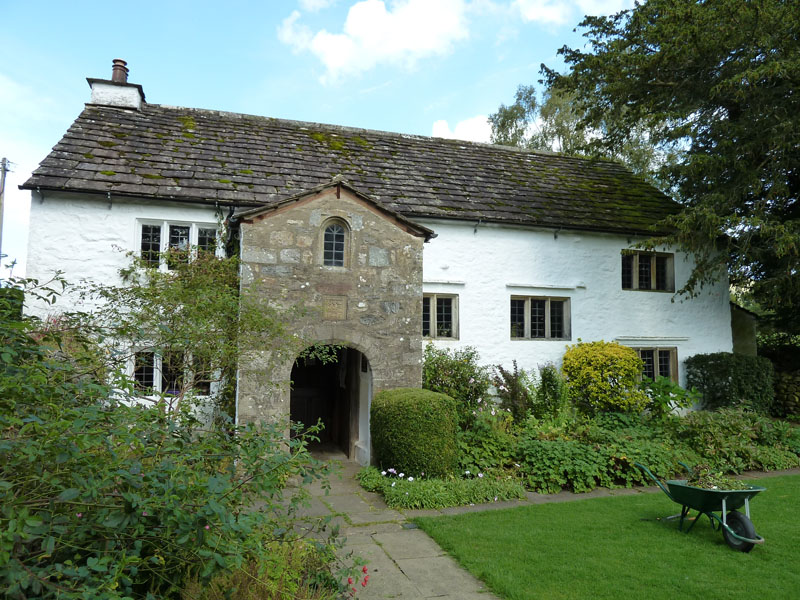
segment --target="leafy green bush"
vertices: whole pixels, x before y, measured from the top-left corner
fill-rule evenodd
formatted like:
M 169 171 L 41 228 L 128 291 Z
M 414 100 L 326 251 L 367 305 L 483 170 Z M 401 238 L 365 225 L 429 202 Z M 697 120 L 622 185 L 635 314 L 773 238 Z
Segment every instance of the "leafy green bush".
M 388 472 L 384 475 L 374 467 L 367 467 L 359 472 L 357 477 L 365 489 L 383 494 L 385 501 L 390 508 L 408 509 L 437 509 L 456 506 L 497 502 L 524 497 L 524 489 L 520 483 L 512 479 L 486 476 L 469 479 L 447 479 L 413 478 L 413 480 L 393 478 Z
M 496 410 L 494 416 L 491 411 L 479 411 L 471 429 L 459 432 L 458 438 L 459 456 L 459 467 L 461 472 L 468 471 L 473 473 L 491 471 L 501 469 L 513 463 L 513 450 L 515 443 L 515 439 L 511 432 L 511 418 L 510 413 Z
M 182 594 L 183 600 L 284 600 L 288 598 L 301 598 L 305 600 L 336 600 L 341 597 L 339 587 L 328 571 L 328 565 L 334 558 L 328 548 L 320 553 L 320 545 L 309 540 L 297 540 L 290 543 L 268 543 L 269 562 L 260 564 L 255 561 L 248 562 L 240 570 L 222 573 L 204 583 L 197 577 L 189 581 Z
M 728 408 L 715 411 L 697 411 L 689 413 L 683 418 L 669 421 L 675 436 L 686 443 L 713 468 L 726 472 L 738 473 L 745 470 L 754 469 L 772 470 L 790 468 L 800 465 L 793 427 L 741 409 Z
M 646 377 L 642 382 L 642 388 L 648 398 L 645 409 L 655 418 L 663 418 L 667 415 L 673 413 L 677 410 L 691 407 L 699 401 L 700 395 L 696 388 L 686 390 L 666 377 L 658 376 L 654 381 Z
M 697 388 L 701 394 L 704 408 L 711 410 L 728 407 L 740 407 L 764 414 L 770 414 L 774 398 L 773 381 L 773 366 L 767 358 L 731 353 L 721 352 L 717 353 L 695 355 L 687 358 L 685 362 L 688 386 Z
M 523 422 L 533 405 L 533 391 L 536 384 L 524 369 L 519 369 L 516 360 L 513 360 L 513 371 L 509 371 L 500 365 L 496 366 L 492 381 L 500 401 L 501 408 L 508 410 L 516 422 Z
M 590 415 L 602 412 L 641 412 L 647 401 L 647 396 L 638 388 L 643 366 L 641 360 L 633 349 L 611 342 L 597 341 L 588 343 L 581 342 L 568 348 L 563 358 L 562 370 L 566 377 L 570 396 L 580 410 Z
M 378 463 L 386 468 L 395 468 L 416 476 L 425 472 L 431 477 L 444 477 L 452 474 L 456 468 L 458 457 L 456 436 L 458 429 L 458 415 L 455 400 L 446 395 L 426 390 L 409 388 L 380 391 L 373 399 L 371 409 L 371 425 L 372 443 Z
M 460 425 L 465 428 L 470 426 L 474 417 L 473 412 L 478 409 L 479 401 L 486 400 L 490 382 L 488 368 L 478 365 L 479 356 L 477 350 L 471 347 L 454 350 L 440 349 L 429 343 L 424 350 L 423 375 L 423 389 L 445 394 L 456 400 Z
M 219 573 L 236 571 L 249 564 L 268 564 L 274 544 L 293 543 L 295 517 L 304 497 L 302 488 L 286 491 L 288 478 L 311 481 L 325 474 L 325 468 L 308 456 L 302 439 L 285 439 L 285 424 L 237 427 L 229 423 L 224 429 L 202 430 L 186 405 L 171 413 L 161 403 L 150 409 L 134 401 L 120 365 L 116 372 L 97 371 L 98 356 L 106 356 L 93 342 L 93 329 L 70 329 L 69 315 L 45 328 L 37 320 L 0 311 L 0 585 L 9 598 L 177 598 L 191 579 L 205 583 Z M 49 295 L 30 281 L 31 293 Z
M 531 422 L 518 441 L 517 455 L 527 486 L 534 490 L 555 493 L 565 487 L 577 492 L 586 492 L 598 486 L 613 487 L 623 485 L 627 487 L 646 482 L 640 470 L 633 465 L 640 461 L 661 477 L 667 477 L 679 470 L 678 461 L 693 463 L 699 458 L 688 447 L 672 440 L 659 422 L 643 420 L 640 416 L 627 413 L 603 413 L 592 419 L 576 420 L 557 427 L 544 423 Z
M 555 365 L 549 363 L 539 367 L 539 381 L 536 387 L 532 411 L 535 417 L 540 418 L 556 417 L 565 415 L 570 409 L 568 388 L 565 379 Z

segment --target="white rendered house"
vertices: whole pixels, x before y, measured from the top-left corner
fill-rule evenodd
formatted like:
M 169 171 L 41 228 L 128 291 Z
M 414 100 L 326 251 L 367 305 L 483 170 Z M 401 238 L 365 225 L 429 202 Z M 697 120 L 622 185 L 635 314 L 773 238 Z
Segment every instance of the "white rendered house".
M 32 191 L 28 271 L 40 279 L 59 268 L 67 280 L 93 279 L 113 283 L 130 250 L 154 257 L 171 246 L 213 244 L 217 221 L 227 218 L 235 225 L 243 264 L 242 286 L 255 286 L 276 301 L 289 297 L 319 309 L 315 316 L 294 325 L 312 342 L 339 343 L 348 348 L 336 369 L 296 372 L 288 362 L 274 377 L 295 380 L 295 389 L 269 393 L 247 379 L 257 365 L 242 365 L 237 419 L 247 421 L 297 411 L 330 419 L 335 442 L 361 463 L 369 459 L 368 401 L 377 389 L 419 385 L 422 347 L 427 340 L 444 347 L 476 346 L 484 363 L 509 365 L 513 359 L 526 370 L 548 362 L 559 363 L 567 345 L 594 340 L 616 341 L 639 350 L 648 373 L 683 380 L 683 361 L 693 354 L 732 350 L 731 319 L 727 282 L 720 281 L 689 300 L 674 296 L 691 273 L 692 257 L 665 247 L 656 253 L 631 250 L 664 217 L 679 210 L 676 204 L 618 164 L 481 144 L 145 103 L 142 87 L 128 83 L 125 63 L 116 60 L 112 81 L 89 79 L 93 99 L 23 187 Z

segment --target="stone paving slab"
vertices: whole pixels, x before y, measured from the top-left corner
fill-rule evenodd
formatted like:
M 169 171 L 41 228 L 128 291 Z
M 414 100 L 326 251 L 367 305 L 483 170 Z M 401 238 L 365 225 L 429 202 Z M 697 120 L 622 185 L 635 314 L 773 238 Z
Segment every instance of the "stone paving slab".
M 485 593 L 486 589 L 482 583 L 458 565 L 454 559 L 447 555 L 419 558 L 412 558 L 397 560 L 398 567 L 419 591 L 422 597 L 453 598 L 461 599 L 470 594 Z M 491 598 L 495 596 L 484 595 L 483 598 Z

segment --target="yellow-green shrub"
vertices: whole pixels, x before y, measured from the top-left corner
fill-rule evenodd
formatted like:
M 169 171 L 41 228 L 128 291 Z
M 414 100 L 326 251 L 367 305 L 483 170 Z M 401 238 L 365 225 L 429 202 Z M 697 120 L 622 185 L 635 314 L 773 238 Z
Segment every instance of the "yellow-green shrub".
M 563 358 L 562 370 L 567 379 L 567 384 L 571 397 L 580 410 L 589 414 L 604 412 L 641 412 L 647 401 L 647 396 L 638 388 L 643 366 L 642 362 L 634 350 L 613 342 L 596 341 L 587 343 L 580 342 L 568 348 Z
M 458 415 L 455 400 L 446 395 L 427 390 L 410 388 L 381 391 L 374 397 L 371 408 L 371 423 L 372 443 L 379 463 L 384 469 L 392 468 L 410 475 L 418 476 L 423 473 L 430 477 L 445 477 L 453 474 L 457 465 L 457 447 Z

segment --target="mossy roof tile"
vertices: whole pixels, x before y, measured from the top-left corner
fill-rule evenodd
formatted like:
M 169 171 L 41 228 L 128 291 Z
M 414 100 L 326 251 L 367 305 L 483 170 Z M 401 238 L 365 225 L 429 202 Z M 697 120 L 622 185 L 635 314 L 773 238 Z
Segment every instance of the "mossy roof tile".
M 274 119 L 247 115 L 145 104 L 140 111 L 88 105 L 22 188 L 115 193 L 148 198 L 177 199 L 249 206 L 270 205 L 327 182 L 335 175 L 342 175 L 351 185 L 406 217 L 464 219 L 609 231 L 648 232 L 656 222 L 680 210 L 677 204 L 617 163 L 452 140 Z

